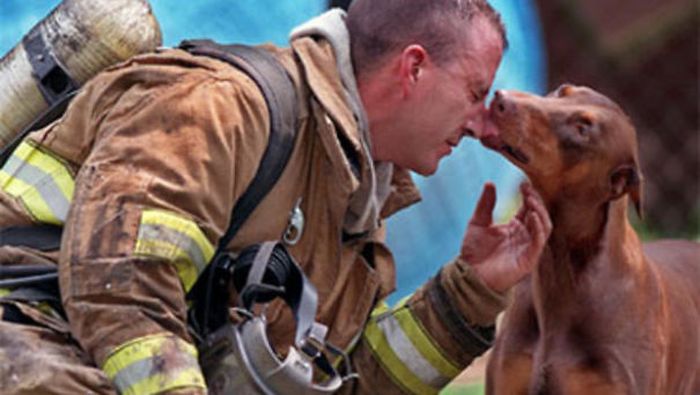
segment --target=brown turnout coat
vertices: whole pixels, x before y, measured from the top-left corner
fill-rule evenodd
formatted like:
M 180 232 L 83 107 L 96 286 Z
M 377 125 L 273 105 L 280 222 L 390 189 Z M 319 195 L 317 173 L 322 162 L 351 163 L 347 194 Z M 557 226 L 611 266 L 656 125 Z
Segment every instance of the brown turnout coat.
M 13 334 L 32 355 L 13 350 L 7 336 L 0 335 L 0 378 L 0 389 L 3 394 L 56 387 L 68 392 L 113 392 L 112 387 L 99 369 L 116 349 L 134 339 L 166 332 L 188 343 L 193 342 L 187 330 L 185 294 L 176 266 L 167 260 L 136 253 L 143 212 L 154 209 L 172 213 L 194 223 L 214 247 L 227 227 L 231 208 L 252 179 L 267 143 L 268 115 L 262 94 L 245 74 L 215 59 L 192 56 L 180 50 L 170 50 L 139 56 L 103 72 L 86 85 L 61 119 L 27 138 L 64 162 L 76 180 L 58 259 L 62 302 L 68 321 L 44 313 L 25 303 L 3 300 L 2 307 L 15 306 L 35 321 L 32 325 L 0 321 L 0 333 Z M 279 239 L 285 230 L 291 209 L 300 197 L 306 222 L 300 242 L 289 249 L 319 292 L 318 320 L 330 327 L 328 341 L 349 351 L 360 379 L 343 390 L 355 393 L 401 393 L 407 389 L 397 385 L 361 335 L 373 308 L 395 288 L 395 263 L 384 242 L 383 227 L 367 235 L 343 240 L 342 226 L 350 198 L 358 187 L 363 167 L 357 126 L 342 91 L 333 53 L 327 42 L 304 38 L 295 40 L 290 49 L 271 48 L 291 74 L 300 96 L 299 129 L 292 157 L 278 182 L 257 208 L 230 245 L 232 251 L 262 241 Z M 468 324 L 490 326 L 503 304 L 503 297 L 490 291 L 472 276 L 467 265 L 451 263 L 444 268 L 438 281 Z M 464 347 L 468 334 L 456 333 L 440 318 L 428 295 L 436 280 L 431 280 L 406 303 L 437 345 L 464 369 L 475 355 Z M 395 169 L 390 195 L 382 211 L 383 218 L 420 198 L 406 170 Z M 289 310 L 274 302 L 267 312 L 270 336 L 280 351 L 292 341 L 294 321 Z M 18 199 L 0 190 L 0 228 L 37 222 Z M 0 247 L 0 264 L 54 262 L 57 255 L 8 246 Z M 353 171 L 348 155 L 360 160 L 358 173 Z M 197 393 L 203 389 L 183 387 L 172 392 Z M 34 372 L 42 367 L 52 369 L 51 376 Z

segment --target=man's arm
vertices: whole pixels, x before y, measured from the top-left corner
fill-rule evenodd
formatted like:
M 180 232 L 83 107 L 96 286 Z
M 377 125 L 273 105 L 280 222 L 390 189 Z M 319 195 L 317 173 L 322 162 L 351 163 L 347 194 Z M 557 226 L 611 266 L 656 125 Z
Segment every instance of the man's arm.
M 510 223 L 496 226 L 491 221 L 495 200 L 495 190 L 492 184 L 487 184 L 466 232 L 460 256 L 453 262 L 442 268 L 438 274 L 412 295 L 392 307 L 382 304 L 374 311 L 365 328 L 361 339 L 351 356 L 360 376 L 358 382 L 344 388 L 347 393 L 375 393 L 378 387 L 383 394 L 424 394 L 437 393 L 476 358 L 489 348 L 494 337 L 496 316 L 506 307 L 506 291 L 521 280 L 535 267 L 551 229 L 551 224 L 542 203 L 529 186 L 522 186 L 524 205 Z
M 98 77 L 87 89 L 98 92 L 90 126 L 97 129 L 95 142 L 77 177 L 73 204 L 66 223 L 59 268 L 63 302 L 73 334 L 97 365 L 103 369 L 121 394 L 146 394 L 176 391 L 180 393 L 205 393 L 205 384 L 197 360 L 197 353 L 187 329 L 185 295 L 212 256 L 217 241 L 226 227 L 233 203 L 253 177 L 257 166 L 240 164 L 257 164 L 267 143 L 267 118 L 264 101 L 252 82 L 241 77 L 241 84 L 232 83 L 229 75 L 223 75 L 192 65 L 188 68 L 170 63 L 165 65 L 128 66 Z M 70 109 L 60 128 L 71 128 Z

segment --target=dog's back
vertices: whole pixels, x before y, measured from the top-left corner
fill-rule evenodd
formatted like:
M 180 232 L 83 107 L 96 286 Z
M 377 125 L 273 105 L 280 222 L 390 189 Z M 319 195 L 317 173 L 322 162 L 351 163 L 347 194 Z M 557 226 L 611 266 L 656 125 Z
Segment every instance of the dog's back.
M 681 240 L 660 240 L 644 244 L 643 250 L 650 264 L 657 268 L 666 288 L 667 302 L 669 313 L 669 329 L 670 357 L 668 371 L 673 373 L 668 378 L 668 383 L 679 383 L 680 386 L 670 393 L 700 395 L 700 334 L 695 330 L 700 324 L 700 244 L 693 242 Z M 696 367 L 693 373 L 692 366 Z

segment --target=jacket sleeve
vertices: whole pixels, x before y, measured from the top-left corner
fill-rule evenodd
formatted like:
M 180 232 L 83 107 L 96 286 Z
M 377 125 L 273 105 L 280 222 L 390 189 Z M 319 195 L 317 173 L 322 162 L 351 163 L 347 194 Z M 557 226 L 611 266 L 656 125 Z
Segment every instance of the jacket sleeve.
M 73 201 L 65 226 L 59 266 L 61 294 L 73 335 L 122 394 L 205 393 L 205 384 L 197 360 L 197 352 L 187 331 L 185 294 L 212 257 L 217 241 L 226 228 L 233 203 L 252 179 L 267 142 L 268 119 L 264 100 L 252 81 L 235 70 L 224 71 L 193 65 L 127 65 L 98 76 L 70 108 L 80 108 L 80 114 L 68 111 L 54 133 L 68 133 L 72 127 L 95 127 L 95 140 L 77 176 Z
M 351 353 L 353 365 L 360 377 L 358 381 L 344 390 L 349 393 L 366 394 L 376 393 L 376 388 L 382 388 L 382 394 L 436 394 L 469 365 L 471 361 L 489 348 L 493 339 L 495 317 L 505 308 L 506 296 L 492 291 L 476 277 L 470 266 L 465 261 L 457 260 L 442 268 L 440 272 L 417 291 L 391 307 L 382 301 L 373 311 L 364 329 L 361 339 Z

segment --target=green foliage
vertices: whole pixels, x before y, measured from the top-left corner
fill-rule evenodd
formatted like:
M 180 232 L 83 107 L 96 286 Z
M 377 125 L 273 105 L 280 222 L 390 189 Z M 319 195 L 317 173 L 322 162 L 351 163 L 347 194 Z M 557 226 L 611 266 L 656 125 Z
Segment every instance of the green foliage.
M 653 227 L 649 225 L 649 223 L 644 221 L 640 221 L 636 216 L 630 218 L 630 222 L 637 233 L 641 241 L 649 241 L 657 239 L 662 237 L 659 231 Z
M 483 395 L 485 390 L 483 383 L 478 383 L 474 384 L 452 384 L 447 387 L 440 392 L 440 395 Z
M 700 241 L 700 206 L 688 214 L 686 225 L 684 229 L 678 232 L 670 233 L 663 232 L 659 228 L 649 221 L 641 221 L 632 209 L 629 216 L 630 222 L 642 241 L 650 241 L 663 238 L 679 238 Z

